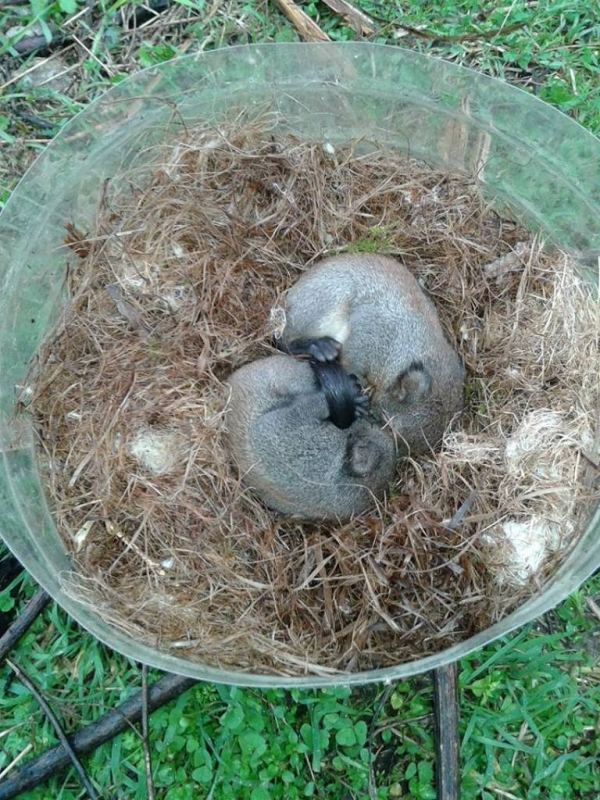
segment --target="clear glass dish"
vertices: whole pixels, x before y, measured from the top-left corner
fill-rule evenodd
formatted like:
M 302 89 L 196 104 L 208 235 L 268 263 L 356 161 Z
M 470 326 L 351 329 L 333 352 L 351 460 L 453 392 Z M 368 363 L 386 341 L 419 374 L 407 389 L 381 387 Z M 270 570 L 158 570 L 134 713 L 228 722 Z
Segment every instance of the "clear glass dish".
M 449 663 L 551 609 L 600 566 L 600 510 L 596 511 L 580 542 L 544 590 L 494 626 L 438 654 L 380 670 L 329 677 L 290 678 L 220 670 L 167 654 L 138 642 L 105 622 L 96 612 L 63 594 L 58 575 L 72 566 L 53 523 L 37 471 L 32 431 L 24 414 L 15 422 L 14 403 L 34 352 L 56 318 L 64 298 L 65 257 L 63 224 L 69 220 L 82 230 L 90 229 L 106 177 L 117 181 L 122 166 L 143 165 L 147 146 L 175 135 L 183 124 L 220 119 L 229 110 L 265 106 L 280 113 L 284 128 L 305 138 L 338 141 L 364 137 L 451 170 L 476 174 L 492 196 L 507 200 L 533 228 L 542 230 L 564 248 L 580 251 L 600 247 L 600 141 L 566 116 L 519 89 L 455 65 L 394 47 L 362 43 L 270 44 L 228 48 L 179 59 L 138 73 L 116 86 L 70 121 L 23 177 L 0 218 L 0 376 L 0 470 L 1 536 L 36 580 L 84 627 L 117 651 L 162 669 L 216 682 L 258 686 L 315 686 L 402 678 Z

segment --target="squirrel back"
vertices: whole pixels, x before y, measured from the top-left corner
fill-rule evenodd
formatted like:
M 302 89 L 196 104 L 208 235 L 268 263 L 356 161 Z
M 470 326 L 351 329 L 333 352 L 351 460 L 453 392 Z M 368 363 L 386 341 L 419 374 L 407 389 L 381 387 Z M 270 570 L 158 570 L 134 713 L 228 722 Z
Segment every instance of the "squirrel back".
M 396 259 L 384 255 L 347 253 L 324 260 L 307 271 L 287 293 L 285 301 L 286 323 L 282 336 L 283 347 L 295 351 L 319 352 L 322 339 L 337 341 L 341 346 L 340 361 L 347 371 L 356 375 L 361 384 L 372 389 L 372 403 L 390 423 L 396 437 L 400 453 L 414 454 L 430 450 L 438 445 L 449 422 L 462 409 L 464 372 L 461 361 L 445 335 L 435 308 L 410 271 Z
M 395 462 L 394 446 L 390 437 L 369 419 L 359 418 L 342 430 L 331 421 L 328 402 L 310 364 L 286 355 L 276 355 L 247 364 L 232 374 L 228 382 L 231 391 L 226 413 L 229 449 L 244 483 L 255 491 L 268 506 L 283 513 L 307 519 L 345 519 L 372 507 L 393 477 Z

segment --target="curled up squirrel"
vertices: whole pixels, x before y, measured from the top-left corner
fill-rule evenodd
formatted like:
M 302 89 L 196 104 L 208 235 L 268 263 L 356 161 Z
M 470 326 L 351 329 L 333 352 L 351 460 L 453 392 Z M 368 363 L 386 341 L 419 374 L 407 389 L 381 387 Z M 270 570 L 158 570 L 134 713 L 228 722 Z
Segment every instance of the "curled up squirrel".
M 430 451 L 438 446 L 449 423 L 462 408 L 464 369 L 458 355 L 446 337 L 434 306 L 409 270 L 400 262 L 388 255 L 348 253 L 326 259 L 305 272 L 287 292 L 284 305 L 286 322 L 279 344 L 281 349 L 292 354 L 306 353 L 318 361 L 329 362 L 338 358 L 347 372 L 356 375 L 362 386 L 370 388 L 372 405 L 389 424 L 394 434 L 399 455 L 412 455 Z
M 244 483 L 251 488 L 272 508 L 283 513 L 307 519 L 323 520 L 348 518 L 369 508 L 383 492 L 392 478 L 395 470 L 395 452 L 392 438 L 365 415 L 353 413 L 362 405 L 356 385 L 338 364 L 323 365 L 320 376 L 307 361 L 287 355 L 274 355 L 248 364 L 235 371 L 229 378 L 230 395 L 226 416 L 229 448 Z M 329 377 L 341 382 L 341 395 L 327 391 Z M 342 428 L 331 419 L 342 407 Z M 356 403 L 356 409 L 348 408 L 348 404 Z

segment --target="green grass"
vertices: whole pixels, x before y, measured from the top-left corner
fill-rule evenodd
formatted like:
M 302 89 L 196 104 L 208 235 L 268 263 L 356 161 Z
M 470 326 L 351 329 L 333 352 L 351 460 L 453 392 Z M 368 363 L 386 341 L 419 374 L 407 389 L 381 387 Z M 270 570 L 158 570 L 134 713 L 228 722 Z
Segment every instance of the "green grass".
M 434 798 L 431 682 L 424 676 L 386 688 L 250 691 L 202 683 L 151 717 L 150 732 L 156 800 L 307 798 Z M 461 662 L 462 800 L 536 799 L 596 800 L 600 795 L 600 703 L 599 622 L 585 599 L 600 595 L 600 579 L 596 577 L 544 619 Z M 232 0 L 176 3 L 169 12 L 138 30 L 127 30 L 123 23 L 141 3 L 103 0 L 87 6 L 75 0 L 33 1 L 28 5 L 3 3 L 0 11 L 0 203 L 5 201 L 29 162 L 72 115 L 99 94 L 134 71 L 184 53 L 256 41 L 298 41 L 298 34 L 273 3 Z M 426 3 L 356 1 L 356 5 L 376 18 L 381 29 L 369 39 L 430 52 L 513 82 L 561 109 L 595 133 L 600 133 L 600 8 L 587 0 L 519 0 L 502 5 L 464 0 L 432 0 Z M 11 655 L 43 690 L 69 732 L 90 721 L 140 687 L 140 666 L 106 649 L 51 604 Z M 57 741 L 35 701 L 4 664 L 0 669 L 0 772 L 21 753 L 29 758 Z M 102 797 L 146 798 L 142 742 L 138 731 L 131 730 L 100 748 L 85 761 Z M 15 56 L 19 34 L 10 28 L 35 25 L 47 39 L 58 28 L 74 38 L 52 54 L 62 78 L 38 85 L 44 58 Z M 31 800 L 75 800 L 84 796 L 74 773 L 70 772 L 28 795 Z M 358 36 L 322 3 L 308 2 L 302 6 L 334 40 L 353 40 Z M 26 575 L 0 594 L 0 612 L 18 593 L 24 598 L 34 591 L 33 581 Z M 385 232 L 373 231 L 377 241 Z
M 150 736 L 156 797 L 171 800 L 211 797 L 220 800 L 294 800 L 307 797 L 367 800 L 400 797 L 434 800 L 431 686 L 427 675 L 395 684 L 391 693 L 382 685 L 353 689 L 341 687 L 324 690 L 250 690 L 202 683 L 151 716 Z M 600 672 L 598 620 L 589 611 L 585 598 L 600 594 L 600 577 L 596 577 L 537 625 L 532 625 L 460 662 L 463 799 L 491 800 L 501 797 L 596 800 L 600 795 L 599 747 Z M 52 604 L 22 640 L 12 657 L 41 686 L 69 732 L 93 720 L 140 687 L 140 666 L 106 649 Z M 0 673 L 1 730 L 11 732 L 0 740 L 0 771 L 25 749 L 29 757 L 56 743 L 54 733 L 33 699 L 5 665 Z M 98 749 L 85 762 L 101 795 L 143 800 L 146 796 L 142 741 L 134 729 Z M 30 800 L 73 799 L 84 796 L 73 773 L 28 794 Z M 26 575 L 14 582 L 12 589 L 24 588 L 25 596 L 33 591 L 33 581 Z M 369 797 L 369 768 L 373 768 L 375 793 Z M 0 607 L 11 591 L 0 593 Z
M 505 35 L 501 34 L 485 40 L 439 41 L 424 40 L 416 43 L 418 49 L 456 61 L 522 86 L 576 119 L 598 135 L 600 128 L 600 7 L 594 3 L 553 0 L 531 3 L 517 2 L 504 5 L 490 2 L 448 2 L 411 4 L 402 22 L 445 37 L 462 36 L 477 33 L 487 34 L 516 25 L 522 26 Z M 393 25 L 395 3 L 363 3 L 363 8 L 387 19 Z

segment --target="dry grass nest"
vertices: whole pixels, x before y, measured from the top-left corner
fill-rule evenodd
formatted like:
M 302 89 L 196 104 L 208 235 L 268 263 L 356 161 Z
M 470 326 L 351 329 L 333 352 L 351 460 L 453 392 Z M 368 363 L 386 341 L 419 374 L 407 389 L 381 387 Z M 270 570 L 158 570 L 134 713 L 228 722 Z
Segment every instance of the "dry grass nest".
M 581 531 L 599 494 L 594 487 L 599 309 L 567 256 L 545 250 L 507 211 L 484 200 L 473 181 L 359 142 L 336 147 L 283 134 L 269 116 L 190 130 L 147 154 L 152 167 L 134 169 L 105 193 L 95 232 L 69 231 L 69 301 L 60 324 L 41 349 L 32 368 L 33 412 L 39 434 L 40 461 L 59 530 L 76 566 L 62 580 L 67 592 L 137 639 L 193 661 L 243 671 L 291 675 L 324 674 L 384 667 L 434 653 L 491 625 L 545 585 Z M 241 486 L 224 445 L 225 380 L 236 367 L 270 353 L 278 320 L 269 313 L 299 274 L 324 255 L 342 250 L 379 251 L 404 259 L 434 301 L 450 338 L 455 341 L 467 368 L 466 409 L 438 453 L 400 463 L 386 502 L 347 524 L 301 524 L 267 510 Z

